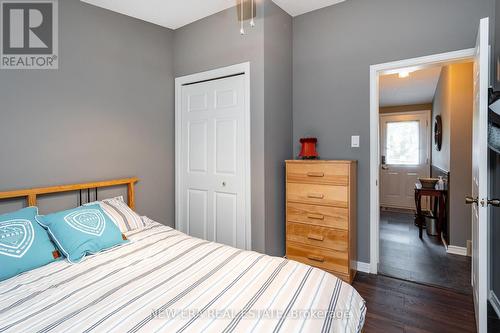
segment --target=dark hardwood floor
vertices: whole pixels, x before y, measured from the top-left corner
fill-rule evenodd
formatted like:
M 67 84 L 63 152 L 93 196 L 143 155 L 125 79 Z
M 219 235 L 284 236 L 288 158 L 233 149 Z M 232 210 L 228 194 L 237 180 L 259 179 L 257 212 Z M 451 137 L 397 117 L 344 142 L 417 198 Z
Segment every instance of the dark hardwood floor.
M 473 301 L 472 295 L 434 287 L 382 276 L 358 273 L 353 284 L 360 294 L 367 301 L 367 316 L 364 328 L 364 333 L 420 332 L 441 333 L 476 332 Z
M 413 217 L 407 213 L 382 212 L 380 232 L 381 242 L 381 263 L 379 267 L 380 275 L 371 275 L 359 272 L 352 284 L 367 302 L 367 316 L 363 333 L 422 332 L 435 333 L 459 333 L 476 332 L 473 298 L 470 283 L 470 273 L 471 259 L 467 257 L 447 254 L 438 237 L 429 237 L 425 232 L 422 241 L 418 237 L 418 230 L 413 223 Z M 500 333 L 500 321 L 490 305 L 488 313 L 488 333 Z
M 500 332 L 500 319 L 491 305 L 489 303 L 488 308 L 488 332 L 491 333 L 496 333 Z
M 409 213 L 381 211 L 380 218 L 380 256 L 379 273 L 385 275 L 405 280 L 453 289 L 459 292 L 468 294 L 472 293 L 471 282 L 471 257 L 448 254 L 439 237 L 435 236 L 430 236 L 424 231 L 422 240 L 418 236 L 418 229 L 414 224 L 414 215 Z

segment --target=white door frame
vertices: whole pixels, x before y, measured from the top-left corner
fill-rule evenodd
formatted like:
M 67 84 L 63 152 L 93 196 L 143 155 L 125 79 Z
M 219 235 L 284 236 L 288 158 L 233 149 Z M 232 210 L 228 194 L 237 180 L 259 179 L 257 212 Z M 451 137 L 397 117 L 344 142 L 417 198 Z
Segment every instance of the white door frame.
M 181 205 L 182 185 L 181 158 L 182 118 L 181 120 L 182 109 L 181 102 L 182 86 L 189 84 L 206 81 L 238 75 L 244 76 L 245 86 L 245 90 L 244 94 L 245 98 L 244 117 L 245 143 L 244 160 L 245 169 L 243 173 L 245 178 L 244 184 L 245 206 L 245 220 L 246 250 L 251 250 L 251 158 L 251 133 L 250 102 L 250 62 L 243 63 L 189 75 L 175 78 L 175 227 L 178 228 L 183 217 L 180 205 Z
M 378 274 L 379 252 L 379 221 L 380 217 L 379 178 L 380 147 L 379 124 L 379 79 L 380 75 L 394 74 L 399 72 L 402 68 L 411 68 L 416 70 L 422 68 L 433 65 L 472 60 L 475 54 L 475 48 L 461 50 L 409 59 L 379 64 L 370 66 L 370 171 L 370 273 L 374 274 Z

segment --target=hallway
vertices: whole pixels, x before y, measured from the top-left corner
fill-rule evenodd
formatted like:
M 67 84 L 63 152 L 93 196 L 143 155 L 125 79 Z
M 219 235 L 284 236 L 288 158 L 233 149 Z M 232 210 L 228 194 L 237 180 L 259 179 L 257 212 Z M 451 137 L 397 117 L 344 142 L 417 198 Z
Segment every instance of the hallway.
M 458 292 L 468 294 L 472 293 L 470 282 L 471 274 L 471 258 L 459 255 L 447 254 L 445 248 L 437 236 L 428 236 L 425 231 L 422 241 L 418 236 L 418 229 L 414 224 L 413 214 L 408 213 L 381 211 L 380 226 L 380 256 L 379 273 L 385 275 L 405 280 L 452 289 Z

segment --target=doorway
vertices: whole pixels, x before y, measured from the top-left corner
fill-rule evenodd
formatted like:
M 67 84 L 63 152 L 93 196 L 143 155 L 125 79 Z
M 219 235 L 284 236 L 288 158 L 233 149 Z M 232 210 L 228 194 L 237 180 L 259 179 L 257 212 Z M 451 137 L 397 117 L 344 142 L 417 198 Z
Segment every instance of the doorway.
M 471 208 L 465 204 L 464 199 L 472 190 L 472 129 L 473 107 L 473 65 L 471 61 L 454 62 L 416 68 L 404 68 L 398 73 L 380 75 L 380 150 L 381 154 L 380 173 L 380 255 L 378 269 L 380 274 L 415 282 L 437 286 L 471 294 L 471 260 L 467 253 L 467 244 L 471 239 Z M 431 119 L 439 120 L 441 125 L 431 130 Z M 451 182 L 450 173 L 454 175 L 456 182 Z M 451 250 L 459 248 L 461 253 Z
M 176 79 L 176 228 L 189 235 L 243 249 L 251 250 L 250 142 L 250 63 L 246 63 L 183 77 Z
M 489 280 L 489 246 L 488 233 L 489 227 L 488 206 L 495 201 L 488 198 L 488 191 L 489 177 L 487 165 L 488 157 L 488 94 L 490 70 L 489 47 L 489 19 L 485 18 L 480 20 L 475 48 L 470 49 L 376 65 L 370 66 L 370 138 L 372 145 L 370 151 L 370 265 L 371 273 L 377 274 L 379 261 L 379 226 L 380 222 L 379 173 L 380 154 L 379 141 L 379 84 L 380 76 L 392 72 L 399 72 L 404 69 L 417 68 L 459 61 L 473 61 L 473 138 L 472 153 L 473 159 L 471 177 L 473 175 L 472 196 L 466 196 L 466 202 L 472 206 L 473 213 L 471 217 L 472 223 L 472 272 L 471 277 L 477 329 L 481 333 L 487 333 L 487 312 Z
M 380 146 L 380 81 L 382 75 L 398 74 L 404 68 L 420 68 L 427 66 L 437 65 L 451 61 L 465 61 L 473 58 L 475 53 L 474 48 L 458 51 L 411 59 L 370 66 L 370 141 L 372 144 L 370 151 L 370 273 L 374 274 L 378 274 L 378 270 L 380 254 L 380 190 L 379 184 L 381 163 L 382 156 Z
M 374 144 L 370 150 L 370 179 L 371 181 L 370 192 L 370 271 L 373 275 L 378 273 L 378 269 L 380 253 L 380 208 L 381 204 L 380 195 L 380 184 L 381 162 L 382 156 L 381 152 L 380 123 L 380 83 L 384 75 L 395 75 L 399 76 L 402 71 L 404 77 L 405 72 L 416 71 L 432 67 L 441 66 L 448 63 L 472 61 L 476 53 L 475 48 L 411 59 L 370 66 L 370 141 Z M 409 109 L 415 111 L 414 107 Z

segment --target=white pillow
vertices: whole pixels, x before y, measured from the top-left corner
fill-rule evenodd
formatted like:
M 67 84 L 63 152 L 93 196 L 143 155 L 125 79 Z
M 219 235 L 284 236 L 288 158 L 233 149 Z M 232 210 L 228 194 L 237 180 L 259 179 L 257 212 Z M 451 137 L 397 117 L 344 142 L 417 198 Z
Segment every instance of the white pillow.
M 137 213 L 134 212 L 124 201 L 123 197 L 119 195 L 119 197 L 98 201 L 104 211 L 108 214 L 111 219 L 119 228 L 122 233 L 124 233 L 145 228 L 146 224 Z

